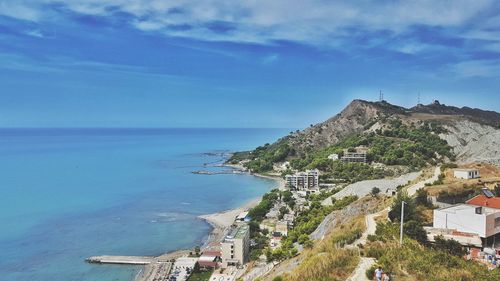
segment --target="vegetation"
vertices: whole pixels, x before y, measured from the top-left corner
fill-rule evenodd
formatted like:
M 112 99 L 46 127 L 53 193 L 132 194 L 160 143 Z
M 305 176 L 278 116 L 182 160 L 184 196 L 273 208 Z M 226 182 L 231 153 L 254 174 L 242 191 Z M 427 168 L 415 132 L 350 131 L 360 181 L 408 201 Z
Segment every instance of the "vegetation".
M 357 251 L 350 249 L 341 248 L 349 241 L 353 243 L 364 229 L 364 218 L 360 217 L 338 226 L 327 236 L 321 241 L 317 243 L 311 248 L 304 251 L 302 255 L 304 257 L 299 267 L 290 273 L 280 276 L 282 281 L 329 281 L 344 280 L 350 275 L 357 265 L 359 261 L 359 257 Z
M 435 122 L 423 122 L 419 124 L 404 124 L 399 118 L 386 118 L 378 120 L 372 120 L 382 123 L 383 127 L 374 132 L 350 136 L 335 145 L 320 149 L 310 149 L 303 152 L 299 155 L 286 138 L 284 138 L 273 144 L 268 144 L 258 147 L 254 151 L 237 153 L 228 162 L 235 163 L 244 160 L 248 160 L 244 165 L 253 172 L 263 172 L 272 171 L 274 163 L 289 160 L 292 168 L 296 170 L 303 170 L 307 168 L 317 168 L 326 173 L 326 177 L 348 179 L 352 182 L 367 179 L 374 179 L 392 175 L 390 171 L 380 168 L 375 168 L 368 165 L 356 163 L 344 163 L 327 159 L 330 154 L 335 153 L 342 156 L 344 149 L 354 151 L 356 147 L 363 146 L 370 148 L 367 157 L 370 162 L 376 162 L 388 165 L 400 165 L 410 167 L 414 169 L 421 168 L 427 165 L 434 165 L 447 159 L 454 160 L 455 157 L 450 146 L 443 140 L 439 138 L 438 134 L 444 132 L 444 128 Z
M 450 190 L 444 190 L 439 192 L 437 197 L 437 201 L 446 203 L 451 204 L 462 203 L 475 196 L 481 193 L 481 187 L 475 185 L 471 185 L 463 184 L 462 188 Z
M 196 271 L 189 277 L 188 281 L 209 281 L 211 274 L 212 276 L 213 271 L 211 270 L 207 270 L 205 271 Z
M 377 187 L 373 187 L 370 193 L 371 195 L 375 197 L 378 196 L 379 192 L 380 194 L 380 189 Z
M 420 192 L 415 200 L 409 197 L 404 193 L 399 193 L 394 202 L 389 213 L 392 222 L 378 223 L 375 235 L 368 237 L 370 242 L 364 248 L 365 255 L 376 258 L 383 270 L 391 274 L 392 280 L 428 280 L 432 281 L 461 280 L 500 280 L 500 271 L 490 271 L 484 266 L 472 261 L 466 261 L 463 257 L 465 251 L 459 243 L 453 240 L 446 240 L 441 237 L 436 237 L 436 243 L 431 244 L 427 242 L 425 232 L 422 227 L 421 210 L 429 207 L 426 192 Z M 405 210 L 409 210 L 405 215 L 404 234 L 404 246 L 399 246 L 399 224 L 401 201 L 406 201 Z M 367 271 L 367 277 L 372 278 L 375 266 Z
M 335 210 L 339 210 L 343 208 L 358 199 L 356 196 L 350 196 L 339 200 L 331 199 L 334 201 L 332 206 L 325 206 L 321 205 L 321 201 L 326 197 L 320 194 L 321 195 L 314 195 L 309 198 L 310 202 L 309 209 L 299 213 L 296 219 L 294 228 L 288 232 L 288 236 L 283 239 L 280 248 L 274 250 L 268 249 L 265 252 L 269 261 L 276 260 L 281 260 L 295 256 L 297 251 L 293 244 L 297 242 L 307 248 L 311 248 L 314 243 L 310 240 L 309 236 L 319 225 L 328 214 Z

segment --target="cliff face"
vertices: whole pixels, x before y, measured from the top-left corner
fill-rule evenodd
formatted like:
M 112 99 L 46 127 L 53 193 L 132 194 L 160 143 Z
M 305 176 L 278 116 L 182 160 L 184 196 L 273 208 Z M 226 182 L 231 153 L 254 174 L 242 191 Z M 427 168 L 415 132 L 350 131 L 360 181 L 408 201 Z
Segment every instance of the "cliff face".
M 458 120 L 458 121 L 447 124 L 445 127 L 449 132 L 445 134 L 441 134 L 440 137 L 448 142 L 449 145 L 453 147 L 454 151 L 457 156 L 457 161 L 460 163 L 485 162 L 500 166 L 500 130 L 490 126 L 481 124 L 467 120 Z

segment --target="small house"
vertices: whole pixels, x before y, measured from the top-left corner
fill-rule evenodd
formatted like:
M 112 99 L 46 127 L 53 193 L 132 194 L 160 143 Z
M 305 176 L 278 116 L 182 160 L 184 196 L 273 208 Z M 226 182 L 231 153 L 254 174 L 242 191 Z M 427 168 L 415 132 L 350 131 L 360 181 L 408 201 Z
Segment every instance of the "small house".
M 454 172 L 454 176 L 455 178 L 466 179 L 473 179 L 478 178 L 480 177 L 480 173 L 478 169 L 455 169 Z

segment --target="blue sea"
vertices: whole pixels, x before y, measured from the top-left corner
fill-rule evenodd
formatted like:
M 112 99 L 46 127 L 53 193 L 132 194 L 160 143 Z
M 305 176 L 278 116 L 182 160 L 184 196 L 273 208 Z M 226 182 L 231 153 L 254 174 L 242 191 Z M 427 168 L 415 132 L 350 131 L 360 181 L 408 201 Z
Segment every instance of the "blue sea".
M 251 149 L 263 143 L 273 141 L 288 131 L 283 129 L 0 129 L 0 281 L 90 281 L 133 280 L 141 267 L 87 264 L 83 259 L 95 255 L 156 255 L 182 248 L 192 247 L 203 242 L 212 228 L 207 223 L 200 220 L 196 216 L 236 207 L 266 192 L 276 184 L 272 181 L 242 174 L 197 175 L 191 172 L 199 170 L 221 171 L 225 168 L 211 166 L 224 160 L 220 153 L 227 151 Z

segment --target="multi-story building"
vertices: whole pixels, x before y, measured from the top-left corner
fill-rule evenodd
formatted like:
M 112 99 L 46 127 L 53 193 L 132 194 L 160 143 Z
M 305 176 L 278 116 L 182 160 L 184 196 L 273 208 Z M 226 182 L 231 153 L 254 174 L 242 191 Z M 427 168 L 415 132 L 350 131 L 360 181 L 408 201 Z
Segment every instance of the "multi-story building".
M 288 188 L 297 189 L 299 190 L 315 188 L 319 186 L 319 170 L 315 169 L 311 170 L 307 170 L 306 172 L 302 172 L 296 173 L 292 175 L 288 175 L 285 177 L 287 185 Z
M 250 240 L 250 230 L 248 224 L 239 224 L 231 229 L 221 244 L 222 254 L 221 258 L 222 260 L 222 268 L 226 268 L 229 266 L 240 266 L 244 264 L 248 261 Z
M 367 163 L 367 153 L 365 149 L 356 149 L 356 151 L 354 152 L 350 152 L 346 149 L 344 152 L 342 157 L 341 160 L 345 162 L 352 163 Z

